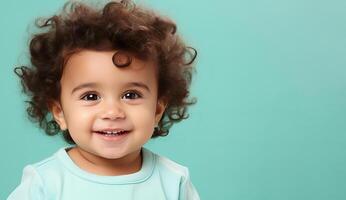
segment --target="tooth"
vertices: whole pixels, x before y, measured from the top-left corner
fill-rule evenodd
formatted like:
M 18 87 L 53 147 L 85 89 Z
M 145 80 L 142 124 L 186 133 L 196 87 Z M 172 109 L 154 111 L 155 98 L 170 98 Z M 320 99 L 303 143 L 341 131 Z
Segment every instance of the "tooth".
M 118 131 L 100 131 L 103 132 L 104 134 L 113 135 L 117 135 L 123 132 L 126 132 L 124 130 L 120 130 Z

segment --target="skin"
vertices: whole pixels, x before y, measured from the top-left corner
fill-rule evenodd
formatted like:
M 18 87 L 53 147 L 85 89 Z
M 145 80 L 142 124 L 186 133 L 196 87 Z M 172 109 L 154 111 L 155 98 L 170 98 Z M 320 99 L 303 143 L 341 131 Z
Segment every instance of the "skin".
M 112 61 L 112 57 L 116 51 L 101 51 L 83 50 L 72 55 L 64 67 L 62 77 L 60 81 L 61 87 L 61 95 L 59 101 L 54 102 L 51 109 L 54 118 L 62 130 L 68 129 L 73 139 L 76 143 L 76 147 L 68 151 L 68 154 L 75 163 L 82 169 L 95 174 L 102 175 L 121 175 L 133 173 L 140 170 L 142 162 L 141 151 L 142 146 L 151 138 L 154 128 L 158 123 L 161 118 L 166 106 L 165 102 L 158 100 L 157 93 L 158 88 L 157 81 L 157 68 L 153 62 L 140 60 L 132 56 L 132 61 L 130 66 L 123 68 L 119 68 L 114 65 Z M 106 140 L 99 134 L 94 131 L 119 128 L 131 131 L 128 134 L 121 136 L 121 139 L 113 141 Z M 134 82 L 143 84 L 144 85 L 130 84 Z

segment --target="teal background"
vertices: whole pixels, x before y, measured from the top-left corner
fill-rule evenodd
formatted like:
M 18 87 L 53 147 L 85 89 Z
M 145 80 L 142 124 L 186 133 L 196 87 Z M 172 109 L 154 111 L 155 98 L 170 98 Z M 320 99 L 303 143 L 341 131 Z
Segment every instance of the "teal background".
M 251 0 L 190 1 L 178 0 L 171 1 L 141 0 L 147 5 L 174 19 L 178 25 L 178 30 L 188 43 L 198 49 L 197 72 L 193 82 L 192 94 L 198 98 L 198 103 L 190 109 L 190 118 L 174 127 L 168 137 L 151 141 L 147 147 L 189 167 L 192 179 L 202 199 L 273 200 L 346 200 L 346 138 L 345 134 L 346 100 L 346 2 L 339 0 L 324 1 L 318 0 Z M 34 30 L 32 25 L 36 16 L 48 16 L 60 9 L 65 1 L 59 0 L 35 0 L 25 1 L 13 0 L 0 2 L 0 63 L 1 111 L 0 122 L 2 127 L 0 145 L 0 199 L 5 199 L 12 190 L 19 184 L 23 167 L 48 157 L 64 144 L 60 137 L 48 137 L 26 118 L 24 103 L 25 97 L 20 94 L 19 82 L 12 71 L 14 66 L 27 64 L 28 33 Z

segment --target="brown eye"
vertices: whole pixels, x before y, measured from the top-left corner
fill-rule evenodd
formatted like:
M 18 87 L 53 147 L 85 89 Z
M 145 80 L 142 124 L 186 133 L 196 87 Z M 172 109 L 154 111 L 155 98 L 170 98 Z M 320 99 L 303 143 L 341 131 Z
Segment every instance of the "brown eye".
M 128 92 L 123 95 L 123 99 L 136 99 L 141 98 L 141 95 L 135 92 Z
M 85 95 L 80 99 L 84 100 L 89 101 L 95 101 L 100 99 L 100 97 L 96 94 L 90 93 Z
M 123 52 L 119 51 L 115 52 L 112 58 L 113 64 L 117 66 L 118 67 L 125 67 L 130 65 L 132 61 L 132 58 L 127 54 Z

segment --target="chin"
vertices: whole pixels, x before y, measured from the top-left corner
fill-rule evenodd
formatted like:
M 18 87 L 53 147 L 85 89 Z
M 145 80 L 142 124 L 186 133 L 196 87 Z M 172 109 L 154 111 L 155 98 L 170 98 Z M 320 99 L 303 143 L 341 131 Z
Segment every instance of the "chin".
M 130 152 L 132 151 L 130 151 L 125 148 L 120 148 L 118 149 L 106 149 L 108 150 L 104 149 L 104 150 L 100 152 L 100 155 L 102 155 L 102 157 L 109 159 L 118 159 L 126 156 L 132 153 Z

